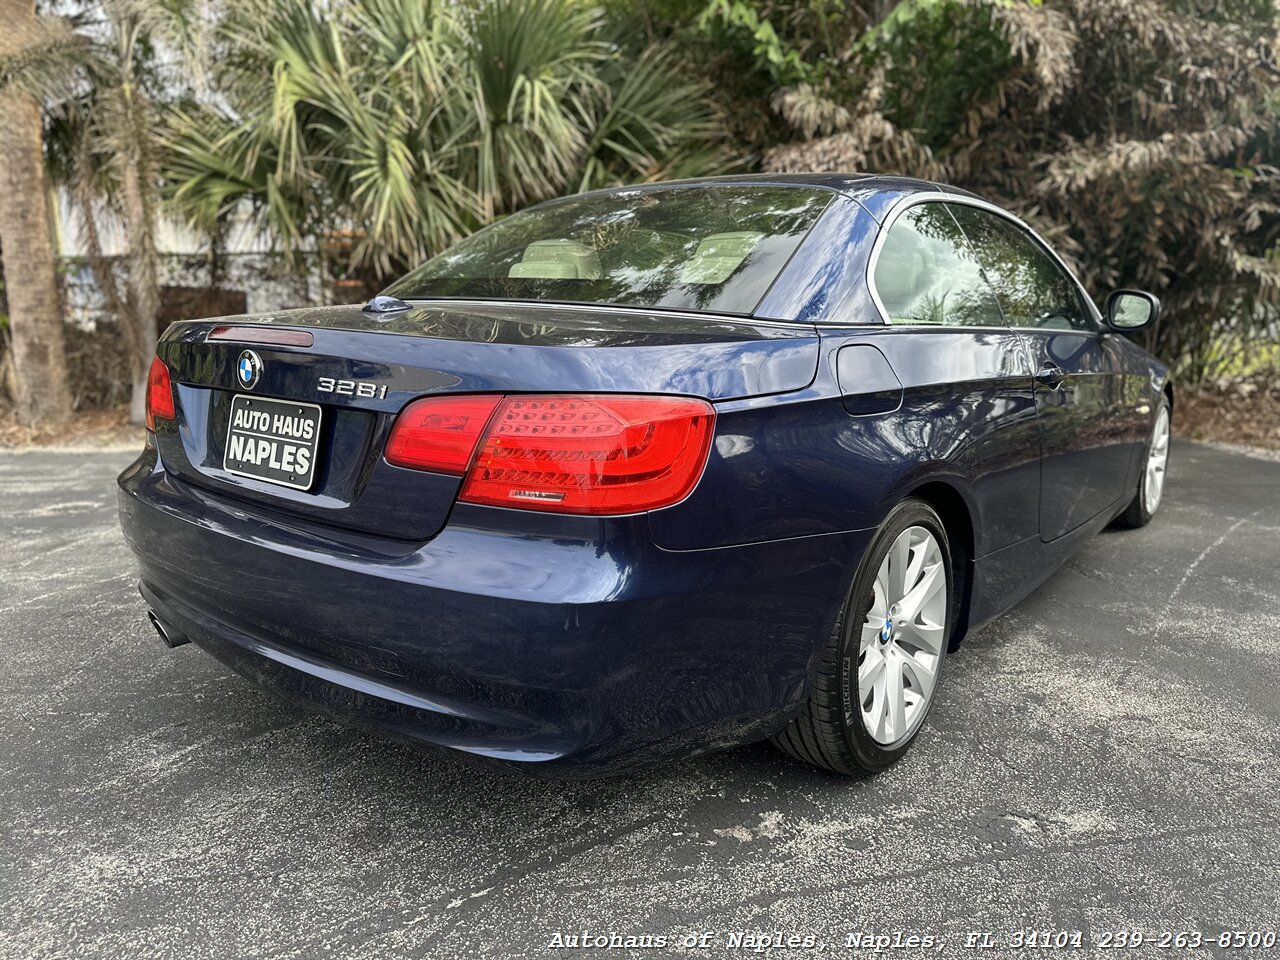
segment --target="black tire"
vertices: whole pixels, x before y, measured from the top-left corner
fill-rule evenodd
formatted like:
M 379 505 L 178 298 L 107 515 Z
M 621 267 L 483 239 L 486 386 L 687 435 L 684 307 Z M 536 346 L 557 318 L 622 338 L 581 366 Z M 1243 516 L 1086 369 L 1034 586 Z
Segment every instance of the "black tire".
M 881 771 L 901 758 L 916 739 L 927 718 L 934 696 L 924 706 L 925 714 L 904 739 L 887 748 L 876 742 L 864 725 L 858 704 L 857 677 L 861 631 L 872 602 L 872 587 L 883 558 L 899 534 L 913 526 L 923 526 L 933 534 L 941 549 L 947 589 L 948 606 L 934 690 L 936 694 L 955 622 L 956 601 L 955 580 L 945 526 L 931 506 L 920 499 L 907 499 L 893 509 L 875 534 L 858 567 L 849 596 L 844 603 L 831 636 L 820 655 L 808 702 L 772 742 L 785 752 L 802 761 L 846 775 Z
M 1159 501 L 1152 507 L 1146 501 L 1146 474 L 1153 447 L 1155 425 L 1160 422 L 1161 412 L 1168 416 L 1169 406 L 1167 399 L 1162 397 L 1153 412 L 1151 427 L 1148 431 L 1148 437 L 1141 467 L 1138 475 L 1137 488 L 1133 499 L 1115 521 L 1117 526 L 1132 529 L 1141 528 L 1150 522 L 1159 506 Z

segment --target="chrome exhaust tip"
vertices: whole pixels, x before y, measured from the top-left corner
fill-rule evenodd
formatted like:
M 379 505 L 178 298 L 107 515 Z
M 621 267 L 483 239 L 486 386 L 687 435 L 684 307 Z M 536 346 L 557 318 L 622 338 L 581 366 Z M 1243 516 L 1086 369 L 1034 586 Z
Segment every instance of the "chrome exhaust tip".
M 164 624 L 153 611 L 148 610 L 147 615 L 149 620 L 163 643 L 170 649 L 181 646 L 190 642 L 189 638 L 180 632 Z

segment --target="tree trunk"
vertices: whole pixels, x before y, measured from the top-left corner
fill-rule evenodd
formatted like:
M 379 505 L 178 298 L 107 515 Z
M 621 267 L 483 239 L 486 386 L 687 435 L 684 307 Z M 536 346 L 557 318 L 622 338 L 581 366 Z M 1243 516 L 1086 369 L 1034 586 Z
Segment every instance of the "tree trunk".
M 131 389 L 130 410 L 129 418 L 131 423 L 141 423 L 145 422 L 146 398 L 148 379 L 147 374 L 140 375 L 134 371 L 132 375 Z
M 136 167 L 126 171 L 122 184 L 123 218 L 129 229 L 130 286 L 136 348 L 132 367 L 133 387 L 130 420 L 140 424 L 144 418 L 146 384 L 151 361 L 155 351 L 158 332 L 159 295 L 158 274 L 158 255 L 154 241 L 154 218 L 143 191 L 148 188 L 143 185 Z
M 38 104 L 24 93 L 11 89 L 0 92 L 0 239 L 9 312 L 19 422 L 28 425 L 54 423 L 70 418 L 71 402 L 64 349 L 62 311 L 57 287 L 44 180 L 41 113 Z M 12 33 L 11 27 L 34 16 L 33 0 L 0 0 L 0 22 L 6 23 L 5 33 Z M 4 41 L 0 39 L 0 52 L 8 52 Z
M 127 237 L 131 315 L 134 330 L 132 371 L 133 383 L 130 420 L 140 424 L 144 418 L 147 377 L 158 337 L 159 289 L 159 256 L 155 238 L 155 207 L 153 193 L 156 181 L 150 155 L 140 141 L 145 132 L 145 103 L 131 101 L 126 93 L 125 105 L 132 127 L 139 132 L 133 143 L 131 162 L 124 163 L 121 172 L 121 209 Z

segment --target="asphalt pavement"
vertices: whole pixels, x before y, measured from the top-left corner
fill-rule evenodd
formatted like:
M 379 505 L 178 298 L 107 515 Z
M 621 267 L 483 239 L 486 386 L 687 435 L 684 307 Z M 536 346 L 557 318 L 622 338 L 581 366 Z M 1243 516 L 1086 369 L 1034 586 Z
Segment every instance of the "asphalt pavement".
M 667 938 L 646 955 L 870 956 L 864 936 L 897 938 L 882 955 L 919 956 L 908 937 L 933 937 L 931 955 L 963 955 L 971 934 L 990 934 L 988 957 L 1035 955 L 1013 947 L 1016 931 L 1079 932 L 1095 948 L 1120 931 L 1190 934 L 1160 956 L 1256 956 L 1217 944 L 1222 931 L 1280 931 L 1280 464 L 1176 442 L 1164 506 L 1147 529 L 1103 532 L 1039 591 L 966 644 L 951 662 L 926 732 L 904 762 L 877 778 L 849 780 L 811 770 L 760 744 L 699 758 L 624 779 L 567 784 L 530 781 L 472 766 L 277 702 L 192 646 L 167 652 L 149 629 L 116 518 L 114 478 L 131 453 L 0 452 L 0 957 L 212 958 L 606 956 L 622 951 L 552 949 L 578 935 Z M 816 947 L 724 947 L 734 934 L 813 937 Z

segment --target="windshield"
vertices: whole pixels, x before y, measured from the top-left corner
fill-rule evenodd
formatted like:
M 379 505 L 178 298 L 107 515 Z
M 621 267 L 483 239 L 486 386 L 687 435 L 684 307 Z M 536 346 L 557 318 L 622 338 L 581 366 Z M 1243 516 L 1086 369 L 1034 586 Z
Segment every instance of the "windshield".
M 539 300 L 650 307 L 750 315 L 834 195 L 826 189 L 795 186 L 713 185 L 617 191 L 550 202 L 515 214 L 476 233 L 424 264 L 390 287 L 385 293 L 405 299 L 445 298 Z

